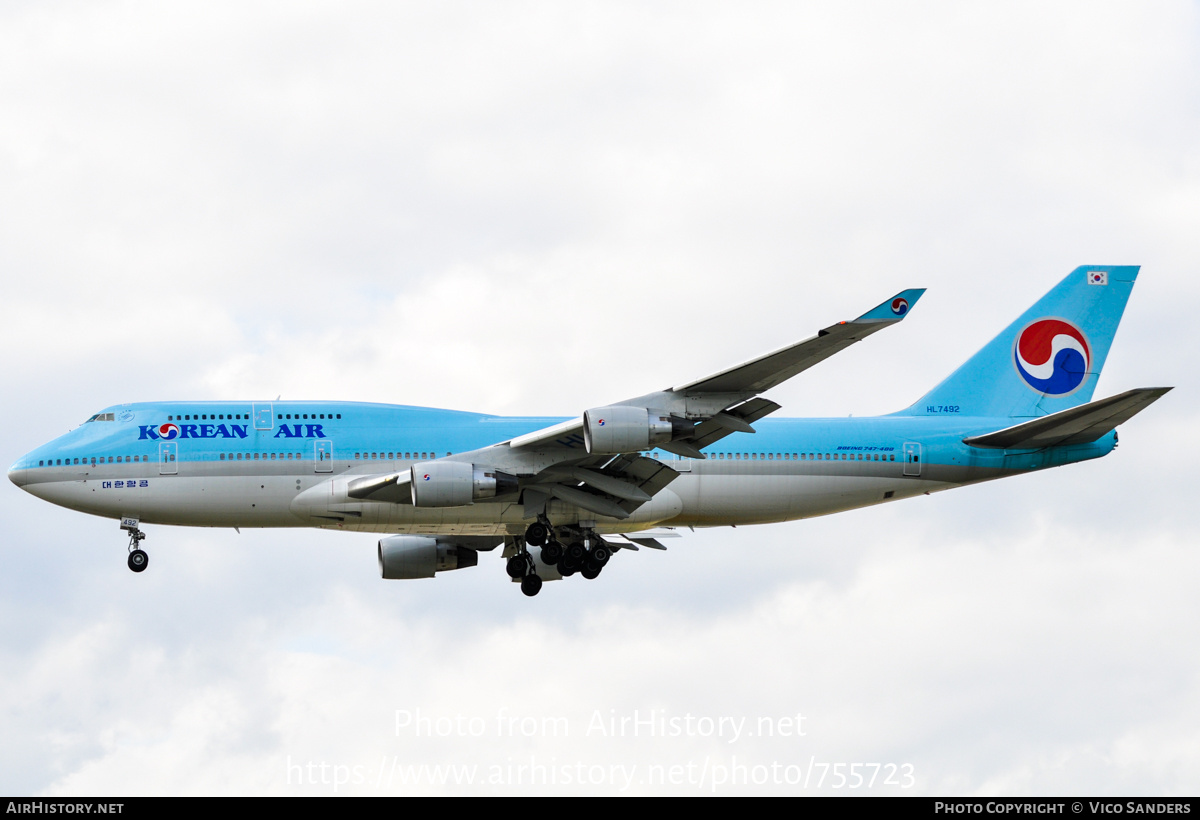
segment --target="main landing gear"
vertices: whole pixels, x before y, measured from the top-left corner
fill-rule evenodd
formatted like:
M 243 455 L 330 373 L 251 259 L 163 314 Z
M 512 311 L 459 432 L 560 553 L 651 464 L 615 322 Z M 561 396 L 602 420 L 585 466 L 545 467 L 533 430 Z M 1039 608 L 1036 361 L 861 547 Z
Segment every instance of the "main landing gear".
M 129 532 L 128 558 L 127 563 L 130 570 L 137 573 L 144 571 L 148 565 L 148 554 L 140 548 L 140 542 L 146 538 L 146 534 L 139 529 L 139 519 L 122 518 L 121 529 Z
M 527 596 L 531 597 L 537 595 L 541 588 L 543 582 L 540 576 L 536 574 L 536 563 L 533 557 L 524 546 L 520 546 L 520 551 L 509 558 L 505 569 L 513 579 L 520 579 L 522 592 Z
M 526 546 L 541 547 L 541 559 L 545 564 L 554 566 L 563 578 L 578 573 L 588 580 L 596 579 L 612 555 L 612 548 L 590 528 L 564 527 L 556 531 L 545 515 L 541 515 L 527 528 L 523 543 L 519 543 L 518 552 L 510 557 L 506 568 L 511 578 L 521 578 L 522 593 L 531 597 L 539 593 L 543 581 L 536 573 L 536 563 Z
M 509 558 L 506 565 L 506 571 L 512 579 L 520 579 L 522 592 L 527 596 L 531 597 L 537 595 L 542 586 L 542 578 L 536 574 L 536 561 L 528 551 L 526 543 L 521 543 L 518 539 L 518 551 Z

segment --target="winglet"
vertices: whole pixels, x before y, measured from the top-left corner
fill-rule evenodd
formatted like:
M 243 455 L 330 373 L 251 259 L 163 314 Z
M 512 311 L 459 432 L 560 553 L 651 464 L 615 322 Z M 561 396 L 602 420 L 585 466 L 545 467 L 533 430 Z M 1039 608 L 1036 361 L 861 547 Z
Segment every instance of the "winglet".
M 916 288 L 903 291 L 854 320 L 854 323 L 894 322 L 902 320 L 925 292 L 925 288 Z

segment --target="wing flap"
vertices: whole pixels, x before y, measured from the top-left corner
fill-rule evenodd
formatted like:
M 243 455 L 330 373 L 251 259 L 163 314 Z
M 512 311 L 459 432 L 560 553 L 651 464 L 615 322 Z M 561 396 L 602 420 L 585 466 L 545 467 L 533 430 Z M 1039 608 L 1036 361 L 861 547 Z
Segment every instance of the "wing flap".
M 697 449 L 705 447 L 735 432 L 747 432 L 741 425 L 748 426 L 753 422 L 780 409 L 781 405 L 768 399 L 755 398 L 727 410 L 696 426 L 690 441 Z M 732 424 L 725 420 L 726 415 L 740 421 L 742 425 Z M 752 427 L 748 432 L 754 432 Z
M 547 498 L 553 497 L 594 513 L 623 520 L 678 476 L 677 472 L 653 459 L 637 455 L 621 455 L 601 465 L 557 467 L 544 471 L 536 477 L 536 481 L 525 488 L 522 495 L 526 518 L 543 512 Z
M 573 435 L 581 435 L 583 428 L 583 418 L 576 418 L 563 422 L 513 438 L 508 443 L 511 448 L 516 449 L 541 444 L 546 444 L 555 440 Z
M 628 518 L 630 514 L 623 506 L 604 496 L 592 493 L 578 488 L 570 487 L 560 484 L 554 484 L 544 487 L 548 493 L 568 503 L 597 514 L 616 518 L 622 520 Z M 624 504 L 632 503 L 639 506 L 642 502 L 624 502 Z
M 1110 397 L 1078 406 L 994 432 L 964 439 L 964 443 L 973 447 L 997 449 L 1037 449 L 1050 446 L 1085 443 L 1096 441 L 1167 393 L 1172 387 L 1135 389 Z
M 630 533 L 622 533 L 617 535 L 631 543 L 620 546 L 626 549 L 639 550 L 639 545 L 658 550 L 664 551 L 668 548 L 657 539 L 664 538 L 668 539 L 681 537 L 679 533 L 672 530 L 649 530 Z

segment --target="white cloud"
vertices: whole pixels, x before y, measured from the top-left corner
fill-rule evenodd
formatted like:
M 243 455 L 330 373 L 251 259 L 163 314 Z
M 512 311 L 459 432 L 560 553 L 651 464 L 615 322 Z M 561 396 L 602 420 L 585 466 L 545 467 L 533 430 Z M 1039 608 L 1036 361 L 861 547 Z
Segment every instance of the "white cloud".
M 721 5 L 204 5 L 13 5 L 0 12 L 0 264 L 8 461 L 109 403 L 166 398 L 338 397 L 518 414 L 568 414 L 709 373 L 859 313 L 904 286 L 931 287 L 912 319 L 773 392 L 789 416 L 887 412 L 910 403 L 1078 263 L 1145 264 L 1100 393 L 1158 383 L 1180 387 L 1121 430 L 1122 447 L 1104 461 L 822 520 L 687 536 L 667 554 L 620 555 L 595 584 L 570 579 L 529 602 L 507 583 L 493 555 L 477 569 L 414 585 L 376 580 L 370 537 L 303 532 L 152 531 L 152 570 L 137 578 L 124 570 L 116 525 L 60 511 L 9 489 L 4 573 L 3 782 L 9 793 L 327 793 L 332 783 L 300 783 L 288 761 L 336 764 L 371 775 L 347 792 L 514 791 L 505 787 L 401 787 L 391 763 L 494 764 L 682 765 L 742 762 L 909 762 L 926 793 L 1194 793 L 1197 664 L 1188 650 L 1195 520 L 1187 494 L 1193 459 L 1194 281 L 1196 9 L 1188 4 L 1025 7 Z M 584 737 L 591 716 L 634 713 L 810 719 L 803 739 Z M 482 738 L 396 736 L 395 711 L 485 719 Z M 506 715 L 567 717 L 571 737 L 500 737 L 493 720 Z M 691 786 L 636 783 L 630 791 L 695 793 Z M 546 790 L 610 792 L 611 782 L 562 785 Z

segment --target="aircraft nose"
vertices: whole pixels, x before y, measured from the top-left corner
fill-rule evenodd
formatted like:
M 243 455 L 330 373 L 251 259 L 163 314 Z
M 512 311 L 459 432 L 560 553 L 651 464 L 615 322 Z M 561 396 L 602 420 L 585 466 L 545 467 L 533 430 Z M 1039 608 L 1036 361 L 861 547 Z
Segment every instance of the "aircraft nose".
M 14 484 L 19 487 L 24 487 L 27 482 L 26 477 L 27 469 L 26 471 L 24 460 L 21 460 L 8 469 L 8 478 Z

